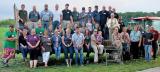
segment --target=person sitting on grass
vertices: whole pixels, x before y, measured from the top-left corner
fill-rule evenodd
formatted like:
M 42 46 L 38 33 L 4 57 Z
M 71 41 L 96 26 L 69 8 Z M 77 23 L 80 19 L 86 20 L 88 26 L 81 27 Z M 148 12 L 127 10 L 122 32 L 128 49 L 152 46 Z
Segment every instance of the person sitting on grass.
M 3 61 L 2 62 L 4 66 L 8 66 L 8 64 L 9 60 L 15 57 L 15 53 L 16 43 L 16 32 L 14 31 L 14 27 L 15 26 L 11 25 L 9 27 L 10 30 L 6 32 L 5 36 L 6 36 L 4 48 L 4 54 L 2 56 Z

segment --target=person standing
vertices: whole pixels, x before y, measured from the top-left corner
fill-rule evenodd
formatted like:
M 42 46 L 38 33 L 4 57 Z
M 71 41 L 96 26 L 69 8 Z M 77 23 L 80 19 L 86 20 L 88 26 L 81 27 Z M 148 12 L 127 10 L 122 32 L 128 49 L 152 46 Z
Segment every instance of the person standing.
M 114 13 L 114 18 L 119 19 L 119 16 L 117 12 L 116 14 L 116 9 L 114 7 L 112 10 L 112 13 Z
M 122 38 L 122 42 L 123 52 L 123 59 L 125 60 L 129 60 L 130 58 L 130 46 L 129 48 L 130 44 L 130 38 L 128 33 L 127 32 L 127 28 L 125 27 L 124 26 L 121 33 L 120 33 Z
M 43 66 L 47 67 L 48 66 L 48 62 L 50 57 L 50 53 L 52 50 L 51 45 L 52 45 L 51 41 L 51 37 L 49 37 L 48 32 L 47 30 L 44 31 L 44 35 L 45 36 L 41 37 L 41 46 L 42 50 L 41 48 L 42 52 L 43 63 L 44 61 L 45 65 Z
M 138 59 L 139 57 L 139 53 L 138 55 L 139 51 L 139 47 L 141 46 L 141 40 L 142 36 L 140 31 L 138 29 L 136 25 L 134 28 L 135 29 L 131 31 L 130 36 L 131 44 L 130 51 L 132 55 L 133 59 Z
M 84 24 L 84 27 L 87 22 L 87 13 L 85 11 L 85 7 L 82 7 L 82 11 L 79 16 L 80 23 L 79 27 L 80 25 L 82 28 L 82 24 Z
M 109 39 L 111 39 L 112 34 L 115 27 L 119 27 L 119 26 L 118 22 L 116 18 L 114 18 L 114 13 L 111 13 L 111 18 L 109 19 L 108 20 L 105 26 L 106 27 L 110 28 L 109 29 Z
M 152 45 L 152 41 L 154 40 L 153 35 L 150 30 L 150 28 L 147 28 L 146 32 L 143 36 L 143 43 L 145 51 L 145 59 L 147 62 L 151 62 L 150 61 L 152 57 L 151 58 Z
M 53 14 L 50 10 L 49 12 L 48 5 L 49 4 L 45 4 L 44 6 L 44 10 L 42 11 L 40 15 L 42 23 L 43 28 L 48 30 L 49 26 L 52 24 Z
M 73 27 L 75 24 L 79 24 L 79 12 L 78 12 L 76 7 L 74 7 L 73 10 L 72 14 L 74 23 Z
M 63 18 L 62 28 L 65 29 L 67 26 L 67 24 L 72 24 L 73 27 L 73 21 L 72 14 L 71 10 L 68 9 L 69 5 L 68 3 L 67 5 L 66 3 L 65 8 L 66 9 L 62 10 Z
M 28 14 L 26 10 L 25 9 L 25 5 L 23 3 L 21 6 L 21 10 L 19 10 L 18 15 L 19 25 L 19 29 L 22 30 L 26 24 L 26 23 L 28 19 Z
M 4 47 L 4 54 L 2 56 L 3 62 L 2 60 L 3 65 L 7 67 L 10 59 L 15 58 L 15 54 L 16 42 L 16 37 L 17 33 L 14 31 L 14 27 L 15 26 L 11 25 L 9 27 L 10 30 L 5 33 L 5 38 L 6 36 Z
M 92 20 L 93 15 L 92 12 L 92 8 L 90 7 L 88 7 L 87 20 L 88 22 L 90 19 L 91 23 L 93 23 Z
M 52 40 L 53 48 L 55 52 L 56 60 L 59 60 L 60 59 L 61 49 L 61 43 L 62 39 L 61 41 L 61 36 L 59 35 L 58 30 L 55 30 L 54 34 L 52 38 Z
M 99 12 L 100 16 L 100 25 L 102 33 L 102 35 L 104 38 L 105 39 L 109 39 L 109 32 L 108 27 L 105 27 L 105 25 L 108 19 L 109 19 L 109 15 L 110 15 L 108 11 L 106 9 L 104 5 L 102 8 L 102 11 Z
M 52 25 L 53 33 L 55 29 L 61 24 L 62 24 L 62 13 L 59 9 L 59 5 L 57 3 L 55 6 L 55 10 L 53 12 L 53 21 Z
M 25 29 L 23 29 L 22 33 L 19 37 L 19 42 L 20 50 L 21 52 L 23 57 L 23 61 L 26 61 L 27 57 L 28 49 L 28 45 L 26 39 L 27 41 L 27 30 Z
M 93 15 L 92 20 L 95 25 L 96 24 L 100 24 L 100 15 L 98 11 L 98 6 L 96 4 L 95 9 L 92 14 L 93 14 L 92 17 Z
M 37 50 L 40 42 L 40 38 L 36 35 L 35 29 L 32 29 L 31 31 L 31 35 L 28 35 L 27 38 L 27 43 L 29 47 L 30 63 L 30 68 L 34 68 L 32 67 L 36 68 L 37 66 L 38 59 L 38 55 L 39 53 L 38 52 L 40 51 Z
M 75 57 L 76 59 L 75 59 L 76 62 L 75 62 L 77 66 L 79 63 L 78 61 L 80 61 L 80 65 L 83 66 L 83 44 L 84 44 L 84 35 L 80 31 L 79 27 L 76 27 L 76 32 L 72 36 L 73 47 L 74 47 L 75 55 L 77 56 Z M 80 53 L 80 58 L 79 58 L 79 53 Z M 79 59 L 79 60 L 78 60 Z
M 71 66 L 73 58 L 73 52 L 72 41 L 72 37 L 70 29 L 66 29 L 66 32 L 64 36 L 62 36 L 62 46 L 64 50 L 65 62 L 66 60 L 67 67 Z M 70 54 L 69 58 L 68 55 L 68 54 Z
M 153 28 L 155 27 L 151 26 L 151 30 L 150 31 L 153 35 L 154 40 L 152 41 L 153 53 L 153 59 L 155 60 L 157 57 L 158 45 L 157 40 L 158 42 L 159 35 L 158 31 Z
M 38 26 L 38 22 L 40 19 L 40 15 L 38 11 L 36 10 L 36 6 L 33 6 L 33 10 L 29 13 L 29 19 L 31 22 L 29 26 L 29 29 L 37 28 Z

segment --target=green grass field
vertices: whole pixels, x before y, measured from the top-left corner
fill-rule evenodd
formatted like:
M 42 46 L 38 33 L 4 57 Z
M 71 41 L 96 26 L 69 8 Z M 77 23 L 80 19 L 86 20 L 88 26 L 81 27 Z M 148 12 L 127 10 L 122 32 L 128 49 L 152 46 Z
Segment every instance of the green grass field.
M 92 64 L 86 65 L 82 67 L 78 66 L 74 66 L 74 64 L 71 68 L 70 66 L 69 68 L 64 65 L 57 66 L 53 65 L 50 66 L 46 68 L 42 66 L 37 67 L 39 68 L 34 69 L 30 69 L 26 64 L 22 62 L 21 55 L 22 54 L 17 54 L 16 57 L 16 59 L 12 59 L 10 63 L 10 66 L 6 68 L 0 68 L 0 72 L 135 72 L 137 71 L 146 69 L 154 67 L 160 66 L 160 57 L 156 60 L 152 61 L 148 63 L 143 59 L 135 60 L 128 61 L 121 65 L 116 63 L 111 63 L 107 66 L 106 67 L 104 62 L 104 64 Z M 2 44 L 4 41 L 4 33 L 9 29 L 2 27 L 0 27 L 0 41 L 1 47 L 0 45 L 1 50 L 0 48 L 0 53 L 2 52 L 2 48 L 3 48 Z M 53 54 L 51 57 L 51 59 L 55 59 Z M 92 60 L 93 58 L 93 53 L 92 55 Z M 63 57 L 62 60 L 64 60 Z M 1 63 L 0 66 L 2 66 Z

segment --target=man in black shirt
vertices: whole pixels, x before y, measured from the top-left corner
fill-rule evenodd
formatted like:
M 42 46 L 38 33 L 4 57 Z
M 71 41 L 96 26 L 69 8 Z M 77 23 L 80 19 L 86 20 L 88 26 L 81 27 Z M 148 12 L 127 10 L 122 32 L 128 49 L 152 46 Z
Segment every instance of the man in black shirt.
M 107 38 L 105 37 L 104 36 L 105 35 L 107 35 L 103 33 L 106 31 L 107 33 L 108 29 L 109 28 L 105 28 L 104 30 L 105 25 L 107 21 L 107 19 L 108 19 L 110 14 L 109 13 L 106 9 L 104 5 L 102 8 L 102 11 L 99 12 L 100 16 L 100 24 L 101 30 L 103 34 L 104 40 L 105 39 Z
M 62 27 L 64 30 L 67 26 L 67 24 L 73 24 L 73 21 L 72 14 L 71 10 L 68 9 L 69 5 L 70 4 L 66 4 L 65 7 L 65 8 L 66 9 L 62 10 L 63 16 L 63 20 Z

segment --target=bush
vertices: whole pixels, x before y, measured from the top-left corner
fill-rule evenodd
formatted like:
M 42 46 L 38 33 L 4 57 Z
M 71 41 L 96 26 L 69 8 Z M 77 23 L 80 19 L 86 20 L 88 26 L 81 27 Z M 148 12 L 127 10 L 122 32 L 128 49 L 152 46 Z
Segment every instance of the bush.
M 16 21 L 13 19 L 7 19 L 9 20 L 4 20 L 0 21 L 0 26 L 3 26 L 4 24 L 4 26 L 12 24 L 16 24 Z

